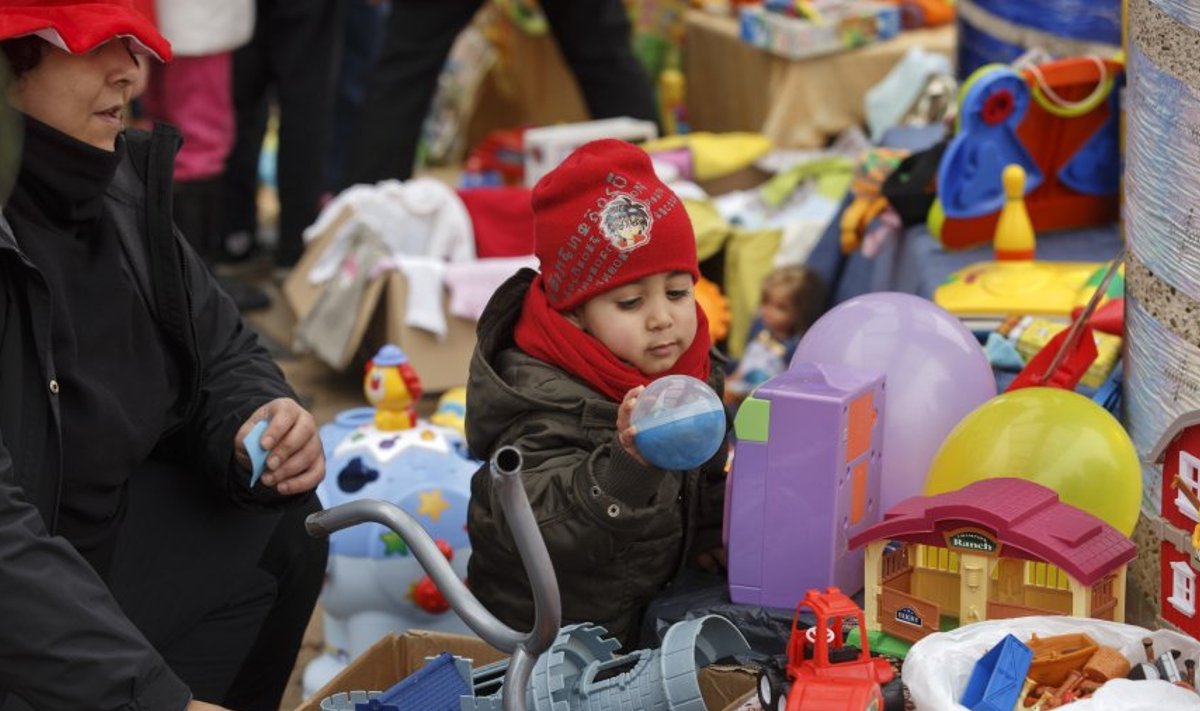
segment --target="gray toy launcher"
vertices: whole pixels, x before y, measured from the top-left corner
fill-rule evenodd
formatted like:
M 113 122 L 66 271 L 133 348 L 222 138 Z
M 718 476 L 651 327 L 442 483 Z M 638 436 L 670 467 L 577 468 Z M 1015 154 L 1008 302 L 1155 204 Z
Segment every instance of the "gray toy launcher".
M 491 459 L 490 470 L 501 508 L 508 522 L 533 592 L 535 617 L 532 629 L 524 634 L 504 624 L 485 608 L 458 577 L 431 537 L 410 514 L 390 503 L 372 499 L 361 499 L 310 515 L 306 521 L 306 529 L 312 536 L 327 536 L 339 530 L 366 522 L 374 522 L 387 526 L 400 535 L 458 615 L 478 636 L 496 648 L 512 655 L 504 677 L 503 711 L 526 711 L 526 688 L 537 659 L 555 640 L 561 624 L 561 601 L 553 567 L 521 480 L 522 456 L 516 448 L 507 446 L 499 449 Z

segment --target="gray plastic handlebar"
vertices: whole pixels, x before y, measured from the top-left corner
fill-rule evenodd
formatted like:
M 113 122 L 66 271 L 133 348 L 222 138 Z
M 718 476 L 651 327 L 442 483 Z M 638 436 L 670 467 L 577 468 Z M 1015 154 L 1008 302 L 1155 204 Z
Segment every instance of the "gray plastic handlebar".
M 482 605 L 458 577 L 429 534 L 409 513 L 391 503 L 373 499 L 362 499 L 312 514 L 306 520 L 306 529 L 313 537 L 322 536 L 365 522 L 373 522 L 387 526 L 402 538 L 460 618 L 481 638 L 499 650 L 511 653 L 512 658 L 505 675 L 503 700 L 505 711 L 525 711 L 526 687 L 536 659 L 554 642 L 561 623 L 561 600 L 552 564 L 521 480 L 522 458 L 518 448 L 508 446 L 498 449 L 490 462 L 491 478 L 532 587 L 535 616 L 532 630 L 521 633 L 504 624 Z

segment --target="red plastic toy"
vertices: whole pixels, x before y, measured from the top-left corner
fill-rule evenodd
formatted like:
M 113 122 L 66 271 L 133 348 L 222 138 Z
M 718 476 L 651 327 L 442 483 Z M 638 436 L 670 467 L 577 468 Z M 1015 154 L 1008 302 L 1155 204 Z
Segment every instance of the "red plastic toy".
M 758 694 L 763 708 L 768 711 L 900 711 L 905 707 L 902 686 L 890 664 L 884 659 L 871 656 L 863 612 L 851 599 L 834 586 L 822 592 L 812 588 L 797 606 L 787 651 L 786 681 L 776 669 L 765 667 L 759 671 Z M 807 629 L 800 626 L 801 611 L 810 610 L 815 617 L 815 624 Z M 858 646 L 848 643 L 855 640 L 856 634 Z
M 1148 519 L 1163 532 L 1159 549 L 1160 561 L 1160 578 L 1159 599 L 1162 620 L 1171 628 L 1200 640 L 1200 616 L 1197 612 L 1197 569 L 1200 552 L 1200 507 L 1197 500 L 1200 490 L 1200 410 L 1194 410 L 1180 415 L 1167 427 L 1150 451 L 1146 463 L 1161 464 L 1159 514 Z
M 1111 124 L 1117 114 L 1116 103 L 1124 67 L 1118 60 L 1087 58 L 1060 59 L 1021 73 L 1029 88 L 1028 108 L 1015 133 L 1045 178 L 1025 196 L 1033 227 L 1039 233 L 1116 222 L 1120 201 L 1116 199 L 1116 187 L 1094 176 L 1116 176 L 1119 153 Z M 930 229 L 947 249 L 968 248 L 991 241 L 1000 212 L 990 211 L 976 217 L 955 217 L 950 213 L 932 220 L 944 219 L 944 223 Z M 1014 108 L 1014 96 L 1005 89 L 998 89 L 981 103 L 961 110 L 978 112 L 982 123 L 990 124 L 1003 121 Z M 1063 107 L 1048 98 L 1045 86 L 1053 96 L 1069 104 Z M 991 68 L 983 68 L 975 75 L 986 78 Z M 1071 166 L 1081 152 L 1086 159 Z M 1079 174 L 1090 178 L 1080 185 Z M 939 170 L 939 181 L 946 174 Z

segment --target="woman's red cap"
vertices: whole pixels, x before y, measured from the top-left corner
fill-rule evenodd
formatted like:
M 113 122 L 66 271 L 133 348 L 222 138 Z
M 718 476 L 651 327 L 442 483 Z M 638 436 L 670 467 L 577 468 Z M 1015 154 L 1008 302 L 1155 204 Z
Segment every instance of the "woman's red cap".
M 86 53 L 114 38 L 127 38 L 133 50 L 153 57 L 162 62 L 169 62 L 172 56 L 170 44 L 158 31 L 151 20 L 135 9 L 132 0 L 0 0 L 0 40 L 35 35 L 63 50 L 73 54 Z

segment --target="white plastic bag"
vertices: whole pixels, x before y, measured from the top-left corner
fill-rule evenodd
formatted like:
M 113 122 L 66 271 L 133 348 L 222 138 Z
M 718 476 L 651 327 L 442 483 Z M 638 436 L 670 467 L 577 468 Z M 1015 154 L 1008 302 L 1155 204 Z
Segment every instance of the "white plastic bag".
M 967 711 L 959 702 L 976 662 L 1009 632 L 1024 643 L 1035 633 L 1042 637 L 1073 633 L 1086 633 L 1099 644 L 1119 649 L 1133 664 L 1145 660 L 1142 638 L 1151 637 L 1155 656 L 1174 649 L 1181 653 L 1177 661 L 1182 674 L 1184 660 L 1200 658 L 1200 641 L 1168 630 L 1150 631 L 1134 626 L 1091 619 L 1056 616 L 1045 616 L 988 621 L 972 624 L 950 632 L 933 634 L 916 643 L 907 655 L 903 667 L 903 677 L 918 711 Z M 1064 707 L 1064 711 L 1158 711 L 1200 709 L 1200 695 L 1164 681 L 1138 681 L 1116 680 L 1104 685 L 1092 698 L 1078 701 Z

